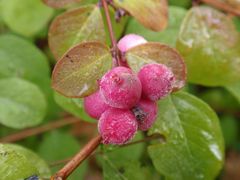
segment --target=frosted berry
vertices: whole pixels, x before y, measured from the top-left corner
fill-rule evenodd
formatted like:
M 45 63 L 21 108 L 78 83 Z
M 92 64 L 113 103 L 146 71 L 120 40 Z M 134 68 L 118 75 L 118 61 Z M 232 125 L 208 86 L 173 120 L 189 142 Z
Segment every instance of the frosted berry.
M 158 109 L 157 107 L 157 103 L 150 100 L 145 99 L 141 99 L 137 106 L 134 108 L 132 110 L 137 120 L 138 124 L 138 129 L 144 131 L 148 130 L 153 124 L 155 121 L 157 117 L 157 113 Z
M 131 71 L 131 69 L 124 67 L 115 67 L 104 75 L 101 80 L 100 83 L 100 91 L 106 103 L 111 106 L 117 108 L 125 109 L 129 109 L 136 105 L 139 100 L 140 100 L 142 88 L 141 83 L 137 76 Z
M 127 35 L 126 35 L 122 38 L 120 39 L 118 43 L 118 47 L 121 52 L 125 52 L 131 48 L 132 48 L 138 45 L 143 44 L 147 42 L 143 37 L 135 34 L 129 34 Z
M 104 101 L 99 91 L 97 91 L 97 92 L 89 96 L 84 98 L 84 107 L 85 111 L 89 114 L 88 115 L 96 119 L 99 119 L 103 112 L 106 111 L 109 107 Z
M 115 144 L 120 145 L 125 143 L 132 139 L 137 131 L 138 126 L 137 125 L 137 121 L 135 117 L 131 111 L 129 110 L 125 110 L 113 108 L 109 108 L 108 110 L 103 113 L 98 122 L 98 128 L 99 132 L 102 137 L 104 145 L 105 144 Z
M 158 100 L 166 96 L 171 93 L 175 79 L 173 72 L 166 66 L 162 64 L 147 64 L 142 67 L 139 72 L 138 75 L 142 85 L 142 92 L 144 97 L 146 97 L 151 100 L 154 101 Z

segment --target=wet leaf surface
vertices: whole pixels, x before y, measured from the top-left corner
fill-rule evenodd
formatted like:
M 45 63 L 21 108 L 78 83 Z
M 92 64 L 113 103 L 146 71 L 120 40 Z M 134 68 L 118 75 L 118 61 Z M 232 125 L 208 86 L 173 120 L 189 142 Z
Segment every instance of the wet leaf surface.
M 13 144 L 7 144 L 4 146 L 11 148 L 16 152 L 26 157 L 31 164 L 36 168 L 37 168 L 38 172 L 39 172 L 39 176 L 42 178 L 50 178 L 51 174 L 50 168 L 49 168 L 48 164 L 35 153 L 32 151 L 19 145 Z
M 0 79 L 4 78 L 13 77 L 17 77 L 31 82 L 37 85 L 41 89 L 45 96 L 48 102 L 48 110 L 47 115 L 51 117 L 56 115 L 58 108 L 53 98 L 53 91 L 51 87 L 50 69 L 47 58 L 34 44 L 25 39 L 15 35 L 9 34 L 5 34 L 0 36 Z
M 33 175 L 39 175 L 39 173 L 36 167 L 34 167 L 32 163 L 28 160 L 28 158 L 21 154 L 16 152 L 15 150 L 7 145 L 3 144 L 0 144 L 0 174 L 1 180 L 6 180 L 23 179 L 27 178 Z
M 90 95 L 98 89 L 98 80 L 111 68 L 112 64 L 112 57 L 109 48 L 103 44 L 98 42 L 85 42 L 87 43 L 82 43 L 69 50 L 63 57 L 61 60 L 59 60 L 54 69 L 52 79 L 52 85 L 55 90 L 64 95 L 68 97 L 84 97 Z
M 223 165 L 224 155 L 224 147 L 223 138 L 220 127 L 218 118 L 212 109 L 207 104 L 195 97 L 187 93 L 179 92 L 163 100 L 159 101 L 158 105 L 159 109 L 159 115 L 156 122 L 149 132 L 149 134 L 159 133 L 166 137 L 166 142 L 160 142 L 153 144 L 148 147 L 148 151 L 151 158 L 156 169 L 168 179 L 178 180 L 195 179 L 214 179 L 218 174 Z
M 106 40 L 104 26 L 100 10 L 96 5 L 86 5 L 88 6 L 83 6 L 79 8 L 68 11 L 62 14 L 55 18 L 50 27 L 48 36 L 49 44 L 51 50 L 57 60 L 59 60 L 62 56 L 68 50 L 75 45 L 81 42 L 90 41 L 99 41 L 105 44 Z
M 2 6 L 2 12 L 1 12 L 3 20 L 12 31 L 21 35 L 29 37 L 35 36 L 38 33 L 46 26 L 53 14 L 53 9 L 52 9 L 48 7 L 40 0 L 21 0 L 21 2 L 18 0 L 3 0 L 2 2 L 1 0 Z
M 47 106 L 45 98 L 43 94 L 37 86 L 27 81 L 17 78 L 5 78 L 0 80 L 0 123 L 8 127 L 19 129 L 35 126 L 41 123 L 46 113 L 46 106 Z
M 208 86 L 215 86 L 231 84 L 240 80 L 240 36 L 235 27 L 232 20 L 224 14 L 215 9 L 208 7 L 194 7 L 189 11 L 184 20 L 182 24 L 177 43 L 177 48 L 182 55 L 185 59 L 188 69 L 188 79 L 190 82 Z

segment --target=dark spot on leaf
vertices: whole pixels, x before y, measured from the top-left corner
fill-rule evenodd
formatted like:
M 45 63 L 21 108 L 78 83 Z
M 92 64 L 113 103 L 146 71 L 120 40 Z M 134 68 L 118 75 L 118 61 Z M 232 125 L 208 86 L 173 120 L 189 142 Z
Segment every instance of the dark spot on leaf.
M 73 61 L 71 57 L 67 54 L 66 57 L 67 58 L 69 59 L 72 64 L 73 62 Z

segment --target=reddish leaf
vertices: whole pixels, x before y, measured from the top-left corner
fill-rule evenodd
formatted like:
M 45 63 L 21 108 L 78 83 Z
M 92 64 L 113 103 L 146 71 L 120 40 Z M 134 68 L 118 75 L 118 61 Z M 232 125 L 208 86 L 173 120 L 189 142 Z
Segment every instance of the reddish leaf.
M 52 79 L 52 86 L 55 90 L 64 95 L 68 97 L 84 97 L 90 95 L 98 89 L 98 85 L 97 81 L 111 68 L 112 63 L 112 59 L 109 48 L 103 44 L 99 42 L 86 42 L 78 45 L 69 50 L 57 63 L 54 69 Z
M 165 0 L 113 0 L 116 5 L 124 9 L 130 13 L 133 16 L 142 24 L 146 27 L 154 31 L 160 31 L 164 29 L 167 25 L 168 17 L 168 8 L 167 1 Z
M 56 8 L 62 8 L 68 5 L 74 3 L 82 1 L 80 0 L 43 0 L 44 3 L 51 7 Z
M 99 7 L 92 5 L 87 5 L 89 6 L 84 6 L 74 10 L 68 11 L 59 16 L 53 21 L 49 30 L 49 46 L 55 57 L 58 60 L 68 49 L 81 42 L 88 41 L 95 41 L 106 42 L 106 40 L 103 21 Z
M 138 72 L 143 65 L 154 62 L 167 65 L 173 72 L 175 74 L 176 80 L 174 87 L 175 91 L 181 88 L 185 85 L 186 77 L 186 69 L 185 64 L 182 58 L 178 52 L 174 49 L 166 45 L 159 43 L 149 42 L 151 43 L 146 43 L 142 45 L 137 46 L 129 50 L 126 54 L 126 58 L 129 65 L 135 72 Z

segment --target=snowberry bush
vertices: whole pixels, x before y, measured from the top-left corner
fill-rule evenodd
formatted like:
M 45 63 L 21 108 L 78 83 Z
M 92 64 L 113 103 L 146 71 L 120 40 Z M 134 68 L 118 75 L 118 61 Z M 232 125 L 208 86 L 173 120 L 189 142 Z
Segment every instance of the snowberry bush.
M 240 36 L 237 30 L 239 18 L 229 16 L 229 12 L 238 15 L 232 8 L 238 8 L 237 4 L 229 1 L 201 1 L 216 7 L 202 6 L 199 1 L 194 1 L 192 6 L 190 0 L 179 1 L 169 0 L 21 0 L 0 0 L 0 124 L 0 136 L 0 180 L 71 179 L 84 179 L 84 174 L 96 178 L 94 174 L 101 174 L 105 180 L 142 179 L 196 180 L 215 179 L 226 175 L 226 169 L 222 172 L 225 150 L 223 135 L 228 149 L 237 147 L 239 131 L 235 119 L 239 114 L 239 99 L 240 63 Z M 64 128 L 47 133 L 48 131 L 72 124 L 71 128 Z M 10 143 L 17 141 L 26 148 Z M 84 161 L 92 155 L 91 163 Z M 223 134 L 220 127 L 218 117 L 220 117 Z M 23 129 L 20 133 L 13 129 Z M 37 153 L 30 151 L 26 147 L 30 148 Z

